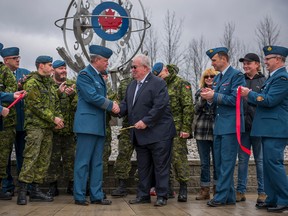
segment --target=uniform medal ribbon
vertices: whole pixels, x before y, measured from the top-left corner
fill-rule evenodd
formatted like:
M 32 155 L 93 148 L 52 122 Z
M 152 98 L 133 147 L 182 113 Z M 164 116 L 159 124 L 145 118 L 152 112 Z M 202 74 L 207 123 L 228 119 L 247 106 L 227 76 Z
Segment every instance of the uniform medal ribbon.
M 237 139 L 241 149 L 246 153 L 249 155 L 251 155 L 251 150 L 242 145 L 241 140 L 241 87 L 240 85 L 237 89 L 236 106 L 236 131 Z
M 19 102 L 20 100 L 24 98 L 25 94 L 23 93 L 21 93 L 18 98 L 13 101 L 7 108 L 9 109 Z

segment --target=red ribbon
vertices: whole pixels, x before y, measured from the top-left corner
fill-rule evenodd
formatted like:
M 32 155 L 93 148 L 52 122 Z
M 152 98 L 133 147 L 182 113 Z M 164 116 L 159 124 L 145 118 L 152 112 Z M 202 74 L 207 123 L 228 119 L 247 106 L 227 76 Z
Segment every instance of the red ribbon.
M 237 89 L 236 106 L 236 131 L 237 139 L 241 149 L 246 153 L 249 155 L 251 155 L 251 150 L 242 145 L 241 140 L 241 87 L 240 85 Z
M 12 107 L 22 99 L 24 98 L 25 94 L 23 93 L 21 93 L 18 98 L 13 101 L 7 108 L 10 109 Z

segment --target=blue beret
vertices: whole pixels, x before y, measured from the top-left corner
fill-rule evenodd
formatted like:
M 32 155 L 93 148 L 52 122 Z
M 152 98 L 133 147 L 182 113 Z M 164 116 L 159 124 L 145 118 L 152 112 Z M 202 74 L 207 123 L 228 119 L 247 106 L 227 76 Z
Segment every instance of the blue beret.
M 65 61 L 59 60 L 55 60 L 52 65 L 54 69 L 62 66 L 66 66 L 66 65 Z
M 163 70 L 164 64 L 160 62 L 156 62 L 158 63 L 155 63 L 152 69 L 152 73 L 156 76 L 158 76 L 161 72 Z
M 210 48 L 207 52 L 206 50 L 206 53 L 210 59 L 216 54 L 220 52 L 223 52 L 228 53 L 228 49 L 225 47 L 219 47 L 211 49 Z
M 109 59 L 113 53 L 112 50 L 106 47 L 97 45 L 91 45 L 89 48 L 89 50 L 90 54 L 99 55 L 105 58 Z
M 17 56 L 19 55 L 19 51 L 20 51 L 18 47 L 8 47 L 10 48 L 6 48 L 2 49 L 1 54 L 2 57 L 4 58 L 10 56 Z
M 3 48 L 3 45 L 4 44 L 0 43 L 0 53 Z
M 36 60 L 36 63 L 44 63 L 53 62 L 53 58 L 49 56 L 43 56 L 45 55 L 41 56 L 38 56 Z
M 287 57 L 288 53 L 288 48 L 279 46 L 265 46 L 263 49 L 265 57 L 266 56 L 272 54 L 280 55 L 284 57 Z

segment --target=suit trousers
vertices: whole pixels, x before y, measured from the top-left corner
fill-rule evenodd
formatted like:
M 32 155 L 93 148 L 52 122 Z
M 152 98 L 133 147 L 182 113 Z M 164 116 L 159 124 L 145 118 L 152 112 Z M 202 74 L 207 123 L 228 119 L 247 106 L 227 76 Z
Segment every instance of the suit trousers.
M 262 137 L 263 156 L 264 176 L 264 190 L 268 197 L 267 197 L 265 202 L 269 204 L 288 205 L 288 182 L 284 164 L 284 151 L 288 142 L 288 138 L 280 138 Z
M 150 188 L 154 185 L 150 185 L 153 183 L 154 175 L 155 175 L 156 184 L 155 186 L 156 192 L 158 197 L 162 197 L 167 198 L 168 191 L 169 185 L 169 181 L 171 161 L 171 154 L 173 139 L 170 139 L 146 145 L 135 145 L 137 156 L 137 161 L 139 178 L 139 182 L 137 190 L 137 197 L 150 197 Z
M 238 143 L 237 139 L 236 134 L 229 134 L 225 135 L 214 135 L 214 141 L 213 145 L 214 149 L 214 154 L 216 174 L 218 178 L 216 188 L 216 193 L 213 199 L 217 202 L 223 203 L 224 204 L 228 204 L 235 203 L 236 199 L 234 185 L 234 178 L 233 180 L 235 166 L 237 157 L 238 147 Z
M 102 180 L 103 182 L 103 160 L 102 160 L 105 138 L 104 136 L 100 136 L 89 134 L 77 133 L 77 140 L 75 160 L 74 167 L 74 199 L 80 201 L 86 200 L 86 188 L 88 177 L 90 181 L 90 200 L 92 201 L 99 200 L 103 200 Z

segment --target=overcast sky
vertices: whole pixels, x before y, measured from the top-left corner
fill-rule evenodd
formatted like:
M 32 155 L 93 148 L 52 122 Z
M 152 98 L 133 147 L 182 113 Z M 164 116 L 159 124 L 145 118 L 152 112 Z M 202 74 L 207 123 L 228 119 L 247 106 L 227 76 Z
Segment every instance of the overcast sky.
M 288 7 L 288 0 L 142 0 L 144 7 L 150 9 L 152 13 L 151 22 L 153 26 L 161 32 L 161 26 L 167 10 L 174 11 L 179 19 L 183 18 L 183 34 L 182 43 L 185 44 L 190 40 L 194 38 L 198 38 L 202 35 L 208 40 L 211 47 L 216 47 L 220 45 L 219 41 L 223 34 L 225 24 L 229 22 L 235 23 L 236 28 L 235 35 L 256 53 L 256 45 L 255 29 L 258 23 L 268 14 L 281 30 L 279 45 L 288 47 L 288 15 L 287 11 Z M 53 23 L 58 19 L 63 18 L 71 0 L 0 0 L 0 41 L 6 47 L 16 46 L 20 48 L 21 52 L 21 66 L 31 70 L 35 70 L 34 62 L 38 55 L 50 55 L 55 59 L 60 58 L 55 47 L 64 46 L 62 32 Z M 131 1 L 138 4 L 136 0 Z

